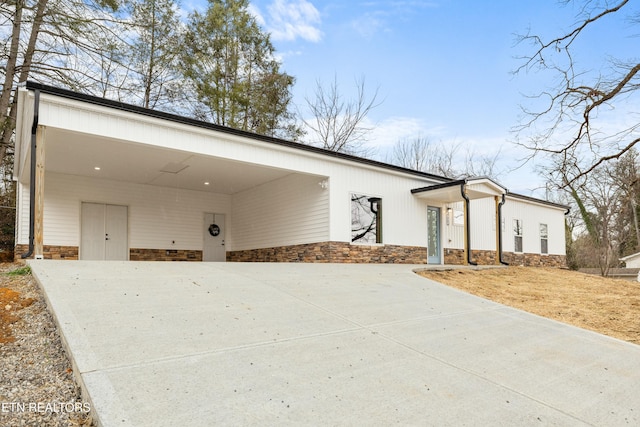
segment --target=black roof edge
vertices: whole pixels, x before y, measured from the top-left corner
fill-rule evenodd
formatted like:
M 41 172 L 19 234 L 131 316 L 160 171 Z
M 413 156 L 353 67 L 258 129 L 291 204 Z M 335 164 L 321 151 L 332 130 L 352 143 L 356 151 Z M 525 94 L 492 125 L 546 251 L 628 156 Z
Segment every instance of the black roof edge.
M 450 187 L 464 184 L 477 179 L 487 179 L 502 188 L 505 188 L 505 196 L 507 196 L 537 203 L 547 205 L 561 209 L 570 210 L 569 206 L 553 202 L 546 200 L 511 192 L 497 182 L 487 177 L 476 177 L 472 178 L 466 178 L 444 183 L 412 189 L 409 191 L 413 194 Z
M 569 206 L 537 198 L 516 193 L 508 192 L 507 195 L 508 196 L 521 199 L 539 203 L 563 209 L 569 210 L 570 208 Z
M 491 178 L 484 176 L 478 177 L 468 177 L 450 182 L 445 183 L 413 189 L 411 191 L 412 194 L 443 188 L 451 186 L 459 185 L 479 180 L 487 180 L 504 190 L 507 195 L 509 193 L 508 189 L 502 185 Z
M 253 139 L 273 144 L 301 150 L 353 162 L 409 174 L 414 176 L 442 181 L 451 181 L 450 178 L 406 168 L 374 160 L 364 158 L 344 153 L 329 150 L 305 144 L 231 128 L 170 113 L 150 109 L 122 102 L 80 93 L 28 80 L 25 87 L 30 90 L 39 90 L 40 92 L 53 95 L 128 112 L 202 128 Z
M 433 185 L 414 189 L 411 189 L 411 193 L 413 194 L 444 188 L 465 184 L 467 181 L 467 179 L 463 179 L 461 180 L 457 180 L 440 184 Z

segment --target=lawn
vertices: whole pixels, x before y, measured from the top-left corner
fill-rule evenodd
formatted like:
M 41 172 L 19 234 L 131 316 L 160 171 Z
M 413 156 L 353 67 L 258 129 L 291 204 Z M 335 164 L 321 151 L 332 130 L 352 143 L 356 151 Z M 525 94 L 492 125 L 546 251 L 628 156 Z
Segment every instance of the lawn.
M 508 267 L 499 269 L 430 271 L 425 271 L 418 273 L 425 277 L 487 299 L 529 312 L 634 343 L 640 345 L 640 283 L 591 275 L 563 269 L 531 267 Z

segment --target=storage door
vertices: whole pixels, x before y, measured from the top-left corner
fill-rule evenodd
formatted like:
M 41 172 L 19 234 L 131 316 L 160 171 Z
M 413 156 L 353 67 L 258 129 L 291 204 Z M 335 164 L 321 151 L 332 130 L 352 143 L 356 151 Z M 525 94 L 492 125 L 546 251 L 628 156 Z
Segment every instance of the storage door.
M 203 261 L 215 261 L 222 262 L 226 261 L 225 234 L 225 215 L 223 214 L 205 213 L 204 224 Z
M 128 211 L 126 206 L 111 205 L 95 203 L 82 203 L 81 212 L 81 234 L 80 259 L 87 260 L 128 260 Z

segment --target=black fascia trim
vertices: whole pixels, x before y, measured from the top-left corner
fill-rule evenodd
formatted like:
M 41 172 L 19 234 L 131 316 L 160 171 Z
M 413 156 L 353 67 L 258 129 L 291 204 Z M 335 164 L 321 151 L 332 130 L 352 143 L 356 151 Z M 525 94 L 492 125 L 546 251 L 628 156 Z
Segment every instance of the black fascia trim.
M 221 132 L 300 150 L 385 169 L 425 178 L 441 181 L 449 181 L 452 179 L 432 174 L 414 170 L 352 155 L 333 151 L 305 144 L 222 126 L 178 115 L 145 108 L 121 102 L 84 94 L 31 81 L 27 81 L 26 87 L 30 90 L 40 90 L 41 92 L 66 98 L 137 114 Z
M 462 180 L 458 180 L 435 185 L 412 189 L 411 192 L 413 194 L 430 191 L 449 187 L 452 187 L 463 184 L 467 182 L 468 181 L 464 179 Z
M 570 209 L 570 207 L 566 205 L 560 204 L 545 200 L 537 198 L 516 193 L 508 192 L 507 195 L 508 197 L 512 197 L 521 199 L 538 203 L 555 207 L 562 209 Z

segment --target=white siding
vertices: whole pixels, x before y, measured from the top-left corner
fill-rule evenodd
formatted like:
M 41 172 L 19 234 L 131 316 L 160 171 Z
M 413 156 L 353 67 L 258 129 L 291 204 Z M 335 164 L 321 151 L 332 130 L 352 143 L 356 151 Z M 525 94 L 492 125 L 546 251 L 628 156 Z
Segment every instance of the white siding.
M 640 254 L 633 254 L 635 255 L 630 255 L 625 262 L 626 268 L 640 268 Z
M 495 201 L 493 197 L 485 198 L 470 200 L 471 231 L 471 247 L 475 250 L 490 250 L 495 251 L 497 238 L 496 236 L 495 215 Z
M 285 177 L 237 194 L 232 196 L 231 229 L 230 246 L 227 250 L 240 250 L 318 242 L 329 240 L 329 190 L 322 188 L 320 184 L 326 178 L 306 175 L 292 174 Z
M 129 206 L 130 247 L 157 248 L 198 249 L 202 247 L 202 220 L 204 212 L 227 214 L 227 250 L 235 250 L 331 240 L 349 242 L 351 238 L 350 194 L 355 193 L 381 197 L 383 205 L 383 244 L 427 246 L 427 207 L 431 202 L 411 195 L 410 189 L 438 183 L 427 178 L 250 138 L 127 112 L 103 106 L 43 94 L 40 105 L 40 125 L 83 133 L 88 138 L 101 136 L 138 144 L 144 144 L 271 167 L 290 172 L 288 176 L 234 195 L 225 195 L 48 173 L 45 184 L 44 243 L 54 245 L 77 245 L 79 240 L 79 217 L 81 200 Z M 512 218 L 523 219 L 524 227 L 524 252 L 540 253 L 539 223 L 549 225 L 549 254 L 564 254 L 563 210 L 510 197 L 503 209 L 505 224 L 503 246 L 505 251 L 513 251 Z M 471 202 L 471 244 L 474 249 L 495 250 L 495 201 L 490 197 Z M 464 248 L 463 226 L 446 225 L 446 203 L 432 203 L 442 209 L 442 247 L 447 248 Z M 21 191 L 19 200 L 18 243 L 26 243 L 28 238 L 28 191 Z M 329 179 L 328 189 L 322 189 L 318 182 Z
M 51 173 L 47 173 L 45 181 L 44 244 L 78 246 L 80 229 L 80 209 L 82 201 L 129 206 L 129 248 L 160 248 L 194 250 L 201 249 L 203 240 L 202 223 L 205 212 L 230 213 L 230 196 L 200 192 L 126 183 Z M 28 192 L 22 199 L 19 243 L 28 243 Z
M 29 244 L 29 221 L 30 217 L 29 194 L 29 187 L 17 181 L 16 196 L 16 219 L 15 240 L 16 244 Z
M 558 255 L 565 255 L 564 209 L 548 206 L 511 197 L 507 197 L 502 209 L 502 248 L 504 252 L 514 252 L 513 219 L 519 219 L 523 221 L 523 253 L 541 254 L 539 224 L 547 224 L 549 228 L 548 247 L 549 254 Z M 496 250 L 496 230 L 495 201 L 493 197 L 471 200 L 470 210 L 471 214 L 471 245 L 474 250 Z M 444 227 L 442 247 L 464 249 L 464 226 L 446 225 L 446 206 L 443 215 Z M 463 210 L 465 205 L 461 202 L 456 204 L 448 204 L 455 210 Z
M 388 244 L 414 246 L 427 246 L 427 203 L 411 194 L 410 189 L 425 186 L 429 184 L 426 180 L 413 179 L 362 167 L 337 165 L 327 171 L 331 176 L 331 240 L 336 241 L 351 242 L 351 193 L 381 197 L 383 206 L 382 225 L 383 243 Z
M 452 249 L 464 249 L 464 229 L 465 227 L 464 223 L 460 224 L 456 224 L 454 218 L 455 212 L 464 213 L 464 203 L 460 202 L 455 203 L 450 203 L 443 206 L 442 211 L 443 236 L 442 241 L 442 247 Z M 451 213 L 448 213 L 447 208 L 451 208 Z
M 514 252 L 514 241 L 513 220 L 518 219 L 522 220 L 523 229 L 522 236 L 524 253 L 541 254 L 540 235 L 539 228 L 540 224 L 548 224 L 548 253 L 551 255 L 566 255 L 564 220 L 564 210 L 527 201 L 511 197 L 507 197 L 506 202 L 503 207 L 502 215 L 504 224 L 503 229 L 503 251 L 508 252 Z
M 329 239 L 325 234 L 321 236 L 323 240 L 350 241 L 350 194 L 354 192 L 381 196 L 385 207 L 383 218 L 383 241 L 390 244 L 426 246 L 426 203 L 417 199 L 409 193 L 411 189 L 436 183 L 431 180 L 324 155 L 221 132 L 124 112 L 105 107 L 66 99 L 50 95 L 42 95 L 40 107 L 40 121 L 42 125 L 66 129 L 91 135 L 95 135 L 152 145 L 278 168 L 305 175 L 325 176 L 330 178 L 329 196 L 330 216 Z M 301 236 L 280 237 L 277 242 L 309 241 L 312 235 L 318 238 L 319 234 L 301 226 Z M 228 240 L 229 251 L 246 247 L 256 238 L 239 235 Z M 232 235 L 244 228 L 235 226 L 234 218 L 230 218 Z M 280 218 L 272 215 L 272 219 L 279 225 Z M 291 203 L 285 200 L 285 206 L 291 208 Z M 272 246 L 278 243 L 272 242 L 263 245 Z M 234 211 L 238 213 L 244 209 L 239 208 Z M 326 232 L 326 226 L 320 234 Z M 235 220 L 245 221 L 240 217 Z

